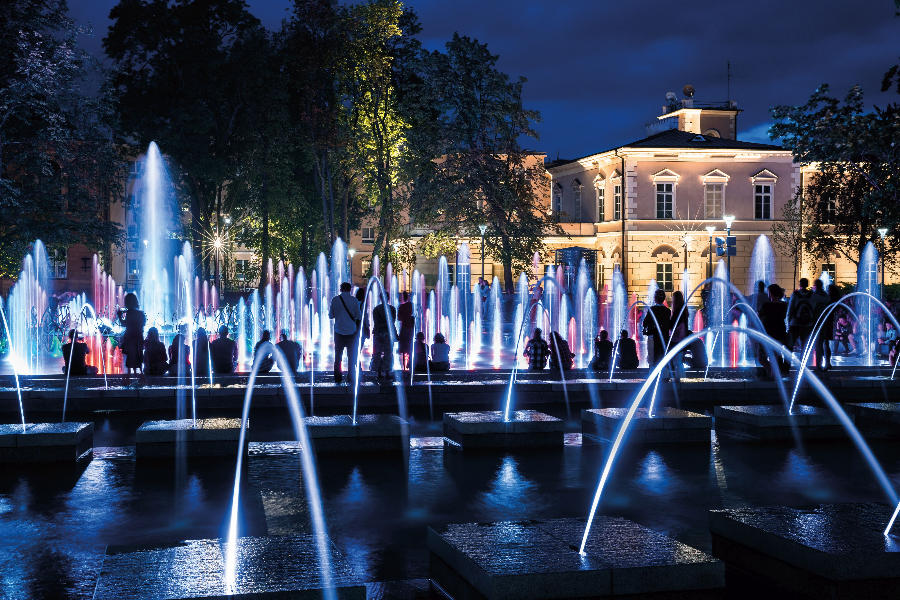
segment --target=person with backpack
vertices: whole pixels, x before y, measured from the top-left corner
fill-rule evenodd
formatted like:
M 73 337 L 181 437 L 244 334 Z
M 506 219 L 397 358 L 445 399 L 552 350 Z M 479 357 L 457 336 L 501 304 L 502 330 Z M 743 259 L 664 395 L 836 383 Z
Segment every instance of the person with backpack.
M 346 348 L 348 359 L 348 384 L 352 385 L 357 359 L 357 347 L 356 338 L 360 328 L 361 316 L 360 305 L 356 298 L 351 294 L 352 288 L 350 282 L 341 282 L 340 293 L 332 299 L 329 309 L 329 318 L 334 319 L 334 342 L 335 350 L 333 368 L 334 379 L 336 384 L 341 384 L 343 379 L 341 362 Z
M 801 341 L 801 353 L 809 342 L 815 324 L 816 306 L 819 302 L 819 298 L 809 287 L 808 279 L 802 277 L 799 282 L 799 288 L 791 295 L 788 310 L 788 350 L 792 352 L 797 341 Z

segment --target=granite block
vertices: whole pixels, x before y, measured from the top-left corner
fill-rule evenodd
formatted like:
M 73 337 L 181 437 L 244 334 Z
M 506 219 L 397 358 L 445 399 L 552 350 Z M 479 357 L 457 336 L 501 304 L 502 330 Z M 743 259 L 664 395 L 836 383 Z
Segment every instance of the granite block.
M 303 535 L 238 538 L 236 569 L 233 588 L 226 590 L 223 540 L 193 540 L 174 544 L 145 547 L 107 547 L 94 595 L 94 600 L 135 600 L 147 598 L 170 600 L 189 598 L 288 598 L 306 600 L 321 599 L 324 585 L 318 567 L 320 560 L 313 535 Z M 339 600 L 366 600 L 365 585 L 349 564 L 329 540 L 326 546 L 332 569 L 331 587 Z
M 476 524 L 454 524 L 428 528 L 431 577 L 456 597 L 485 598 L 492 600 L 532 600 L 573 598 L 584 599 L 629 595 L 633 598 L 675 596 L 700 598 L 720 598 L 724 584 L 724 564 L 709 555 L 622 518 L 597 516 L 583 555 L 578 552 L 586 521 L 582 519 L 567 519 Z
M 838 418 L 831 410 L 803 405 L 795 405 L 791 415 L 783 405 L 766 405 L 762 406 L 718 406 L 714 409 L 716 433 L 725 433 L 762 440 L 793 439 L 795 433 L 807 439 L 829 439 L 845 437 L 847 433 Z
M 710 511 L 710 528 L 713 538 L 713 554 L 725 561 L 730 569 L 747 574 L 798 595 L 842 599 L 894 598 L 900 582 L 900 545 L 893 536 L 884 536 L 884 529 L 893 511 L 893 507 L 875 503 L 830 504 L 807 507 L 776 507 L 750 508 Z

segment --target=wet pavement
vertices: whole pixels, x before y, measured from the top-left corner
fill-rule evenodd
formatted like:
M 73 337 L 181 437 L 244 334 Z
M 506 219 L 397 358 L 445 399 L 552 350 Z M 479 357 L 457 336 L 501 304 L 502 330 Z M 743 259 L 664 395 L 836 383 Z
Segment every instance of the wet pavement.
M 417 580 L 428 578 L 427 526 L 455 523 L 586 517 L 609 445 L 580 442 L 580 415 L 558 406 L 541 410 L 565 420 L 567 435 L 563 448 L 472 454 L 442 449 L 440 415 L 432 420 L 425 410 L 411 415 L 409 464 L 399 455 L 322 455 L 317 458 L 326 519 L 333 542 L 365 583 Z M 134 431 L 148 416 L 110 413 L 96 418 L 94 460 L 71 467 L 5 467 L 0 473 L 0 596 L 10 598 L 39 597 L 92 598 L 106 546 L 160 544 L 224 537 L 235 463 L 234 458 L 134 461 Z M 887 501 L 866 463 L 849 440 L 797 444 L 720 438 L 708 446 L 628 446 L 623 449 L 602 498 L 598 514 L 623 517 L 708 553 L 711 549 L 708 510 L 713 509 L 843 502 Z M 299 535 L 311 533 L 296 443 L 279 443 L 293 435 L 286 411 L 253 411 L 251 445 L 243 486 L 242 535 Z M 896 488 L 900 486 L 900 454 L 893 440 L 870 440 L 870 446 Z M 420 583 L 396 587 L 411 590 L 408 597 L 423 597 Z

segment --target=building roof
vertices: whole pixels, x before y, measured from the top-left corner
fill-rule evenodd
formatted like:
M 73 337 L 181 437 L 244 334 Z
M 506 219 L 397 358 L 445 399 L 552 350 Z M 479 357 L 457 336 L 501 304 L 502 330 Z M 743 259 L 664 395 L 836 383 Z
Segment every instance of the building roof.
M 699 134 L 675 129 L 671 129 L 653 135 L 643 139 L 600 152 L 593 153 L 582 157 L 570 160 L 557 160 L 547 164 L 547 168 L 557 167 L 579 161 L 583 159 L 619 149 L 679 149 L 702 150 L 746 150 L 769 151 L 788 151 L 781 146 L 706 136 Z

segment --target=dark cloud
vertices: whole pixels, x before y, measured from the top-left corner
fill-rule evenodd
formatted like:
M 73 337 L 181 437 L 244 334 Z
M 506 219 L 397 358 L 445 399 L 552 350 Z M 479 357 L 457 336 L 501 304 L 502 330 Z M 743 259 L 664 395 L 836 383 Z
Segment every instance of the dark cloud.
M 698 101 L 726 100 L 726 61 L 732 61 L 731 96 L 744 111 L 739 118 L 739 132 L 761 141 L 769 119 L 767 110 L 775 104 L 802 104 L 819 84 L 828 83 L 840 97 L 854 84 L 861 83 L 870 102 L 883 105 L 894 98 L 879 91 L 882 74 L 900 55 L 900 25 L 892 0 L 792 0 L 681 0 L 633 0 L 627 3 L 592 0 L 453 0 L 418 0 L 411 3 L 423 23 L 422 42 L 429 49 L 440 49 L 455 31 L 488 43 L 491 50 L 500 56 L 499 67 L 513 77 L 526 76 L 525 103 L 540 110 L 545 120 L 539 127 L 542 140 L 529 144 L 554 156 L 577 157 L 643 137 L 644 124 L 656 118 L 668 90 L 679 94 L 686 83 L 694 85 Z M 69 0 L 72 14 L 83 22 L 93 21 L 97 35 L 89 46 L 98 50 L 114 0 Z M 289 0 L 250 0 L 251 9 L 267 27 L 276 28 L 288 14 Z

